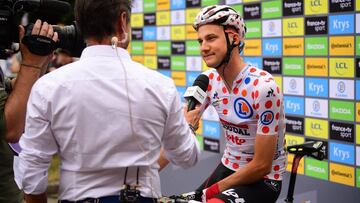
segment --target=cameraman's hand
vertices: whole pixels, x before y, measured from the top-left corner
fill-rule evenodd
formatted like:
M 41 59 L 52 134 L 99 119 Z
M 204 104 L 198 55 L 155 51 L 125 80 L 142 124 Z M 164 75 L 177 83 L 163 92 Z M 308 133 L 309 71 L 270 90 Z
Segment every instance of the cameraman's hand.
M 33 67 L 37 67 L 43 71 L 45 71 L 49 62 L 50 62 L 53 53 L 50 54 L 46 56 L 41 56 L 31 53 L 27 47 L 27 46 L 22 43 L 21 42 L 25 34 L 25 29 L 24 27 L 20 25 L 19 28 L 19 35 L 20 49 L 22 57 L 22 64 L 26 64 L 31 66 Z M 41 20 L 38 19 L 34 25 L 31 34 L 34 35 L 39 35 L 44 36 L 50 38 L 56 42 L 58 39 L 58 33 L 53 31 L 53 26 L 49 24 L 46 22 L 42 23 Z

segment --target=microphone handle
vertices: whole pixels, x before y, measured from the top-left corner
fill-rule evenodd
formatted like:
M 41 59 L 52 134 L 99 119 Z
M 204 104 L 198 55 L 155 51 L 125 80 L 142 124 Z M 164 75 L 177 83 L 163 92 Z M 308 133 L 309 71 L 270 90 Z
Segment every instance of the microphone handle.
M 192 99 L 191 98 L 188 102 L 188 111 L 187 109 L 188 112 L 195 109 L 195 107 L 197 103 L 197 102 Z

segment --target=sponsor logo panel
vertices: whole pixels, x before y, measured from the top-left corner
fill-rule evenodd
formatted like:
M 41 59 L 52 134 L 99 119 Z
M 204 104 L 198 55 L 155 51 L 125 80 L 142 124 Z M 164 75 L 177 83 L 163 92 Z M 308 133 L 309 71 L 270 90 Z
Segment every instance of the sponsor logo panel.
M 244 19 L 260 19 L 261 17 L 261 4 L 259 3 L 252 3 L 254 4 L 249 4 L 243 5 L 243 13 Z
M 332 56 L 339 56 L 354 55 L 354 36 L 340 36 L 342 37 L 337 36 L 335 37 L 330 37 L 329 41 L 330 45 L 330 49 L 329 54 Z
M 261 39 L 247 39 L 249 40 L 245 40 L 245 41 L 246 47 L 245 45 L 244 52 L 243 50 L 245 56 L 261 56 Z
M 283 19 L 283 36 L 303 36 L 304 34 L 304 18 L 300 17 L 302 18 L 293 18 Z
M 200 8 L 189 8 L 191 9 L 186 9 L 185 12 L 186 20 L 186 24 L 192 24 L 194 23 L 194 19 L 195 19 L 200 10 Z
M 202 0 L 202 4 L 201 2 L 202 6 L 203 7 L 213 5 L 220 3 L 218 1 L 220 0 Z
M 286 121 L 285 119 L 286 125 L 286 132 L 290 133 L 303 135 L 304 133 L 304 129 L 305 125 L 304 122 L 304 118 L 299 117 L 295 117 L 286 115 Z
M 185 10 L 172 10 L 171 13 L 171 23 L 172 25 L 176 25 L 185 24 Z
M 219 122 L 203 120 L 203 136 L 206 137 L 217 139 L 221 138 L 219 137 L 221 133 L 220 132 L 220 126 Z
M 169 10 L 170 8 L 170 1 L 168 0 L 157 0 L 157 10 Z
M 225 4 L 228 5 L 230 5 L 242 3 L 242 0 L 225 0 Z
M 200 50 L 199 43 L 196 41 L 191 40 L 187 40 L 186 43 L 186 55 L 200 55 Z
M 155 26 L 144 26 L 143 31 L 144 32 L 143 39 L 146 41 L 153 41 L 157 39 L 157 35 L 156 37 L 157 31 L 157 27 Z
M 327 120 L 323 120 L 310 118 L 305 118 L 305 135 L 311 137 L 322 139 L 328 139 L 328 133 L 329 135 L 328 129 L 329 129 Z
M 324 99 L 318 99 L 310 98 L 306 98 L 305 101 L 305 115 L 308 116 L 322 118 L 328 118 L 328 100 Z
M 176 86 L 181 86 L 185 87 L 186 85 L 186 72 L 182 71 L 172 71 L 171 74 L 172 79 L 173 79 Z M 181 97 L 183 97 L 182 94 Z
M 354 121 L 354 102 L 343 101 L 337 100 L 330 100 L 330 118 L 333 119 L 348 121 Z
M 360 146 L 356 146 L 356 166 L 360 166 Z M 360 174 L 357 175 L 360 176 Z
M 283 41 L 283 55 L 286 56 L 303 56 L 304 54 L 304 38 L 284 38 Z
M 207 151 L 219 153 L 220 151 L 220 143 L 219 139 L 213 139 L 205 137 L 203 138 L 204 144 L 204 150 Z
M 285 0 L 281 1 L 283 2 L 282 9 L 283 7 L 283 16 L 290 16 L 303 15 L 304 11 L 304 5 L 303 0 Z
M 200 56 L 187 56 L 186 59 L 186 70 L 189 71 L 201 71 L 202 65 L 201 67 L 202 60 Z M 193 84 L 188 85 L 190 86 Z
M 355 43 L 356 49 L 356 55 L 359 56 L 360 56 L 360 36 L 356 36 L 356 45 Z M 360 64 L 358 64 L 357 67 L 360 67 Z M 360 17 L 358 23 L 359 21 L 359 25 L 360 23 Z M 360 25 L 358 26 L 360 27 Z
M 304 59 L 302 58 L 298 58 L 284 57 L 283 60 L 283 74 L 286 75 L 304 75 Z
M 262 55 L 267 56 L 281 56 L 282 52 L 282 39 L 278 38 L 276 39 L 263 39 L 262 42 Z
M 145 26 L 144 25 L 143 23 L 144 15 L 143 13 L 135 13 L 131 15 L 131 24 L 132 28 L 141 27 Z
M 356 77 L 360 77 L 360 58 L 357 58 L 355 63 L 356 71 Z
M 145 66 L 150 68 L 151 69 L 155 69 L 153 70 L 157 69 L 157 56 L 144 56 L 144 64 Z
M 331 139 L 348 142 L 353 143 L 354 143 L 354 139 L 355 133 L 354 134 L 355 127 L 354 129 L 354 124 L 344 123 L 332 121 L 330 121 L 330 139 Z
M 329 142 L 329 159 L 336 162 L 343 163 L 351 165 L 354 165 L 355 158 L 354 145 L 344 144 L 337 143 L 333 142 Z
M 282 78 L 284 77 L 279 76 L 275 76 L 273 77 L 280 90 L 281 93 L 282 91 L 283 88 L 282 87 Z
M 328 38 L 326 37 L 307 37 L 309 38 L 305 38 L 305 55 L 308 56 L 327 56 L 328 54 Z
M 144 43 L 141 41 L 135 41 L 131 42 L 131 53 L 136 55 L 140 55 L 144 54 Z
M 156 42 L 154 41 L 150 41 L 152 42 L 144 42 L 144 53 L 148 54 L 149 55 L 156 55 L 157 51 L 156 53 L 157 49 L 156 51 Z
M 203 151 L 204 149 L 204 138 L 201 136 L 197 135 L 196 137 L 197 141 L 199 144 L 200 150 Z M 195 133 L 200 134 L 198 132 Z
M 143 1 L 138 0 L 134 0 L 133 2 L 132 0 L 132 11 L 133 15 L 135 13 L 142 13 L 143 11 Z
M 275 20 L 263 20 L 262 23 L 262 36 L 265 37 L 280 37 L 281 35 L 282 22 L 281 19 L 277 19 Z
M 263 2 L 262 5 L 262 17 L 263 19 L 272 18 L 276 18 L 281 17 L 281 11 L 282 5 L 281 1 L 271 1 L 269 2 Z
M 185 55 L 185 42 L 183 41 L 172 41 L 171 44 L 171 53 L 174 55 Z
M 201 1 L 199 0 L 186 0 L 186 7 L 200 7 L 201 5 Z
M 143 32 L 142 28 L 132 28 L 131 32 L 131 36 L 132 40 L 142 40 L 143 38 Z
M 170 32 L 170 26 L 158 26 L 157 29 L 157 40 L 170 40 L 171 33 Z
M 329 88 L 330 86 L 330 98 L 346 99 L 350 99 L 353 100 L 354 98 L 354 80 L 346 80 L 330 79 Z
M 354 76 L 354 58 L 332 58 L 332 56 L 329 60 L 330 70 L 330 77 L 340 77 L 345 78 L 343 77 L 349 78 L 353 78 Z
M 284 94 L 294 95 L 303 96 L 304 94 L 304 78 L 302 77 L 283 77 L 284 89 Z
M 262 61 L 261 57 L 244 57 L 244 61 L 249 64 L 259 68 L 262 69 Z
M 170 57 L 168 56 L 158 56 L 157 59 L 157 65 L 158 69 L 163 69 L 170 70 L 171 60 L 170 62 Z
M 170 2 L 170 6 L 171 10 L 184 9 L 186 8 L 186 1 L 184 0 L 171 0 Z
M 356 124 L 356 144 L 360 144 L 360 124 Z M 360 153 L 359 156 L 357 157 L 360 157 Z
M 326 16 L 322 16 L 324 17 L 316 16 L 318 17 L 306 17 L 305 20 L 305 34 L 308 35 L 323 35 L 328 33 L 328 20 Z
M 285 137 L 286 141 L 286 145 L 289 146 L 296 145 L 304 143 L 305 139 L 304 137 L 300 136 L 293 135 L 289 134 L 286 134 Z
M 360 23 L 359 25 L 360 19 L 360 13 L 357 13 L 356 16 L 356 23 L 357 21 L 356 26 L 356 33 L 360 33 Z M 357 3 L 359 6 L 360 8 L 360 3 Z
M 132 55 L 131 58 L 135 61 L 139 63 L 144 64 L 144 56 Z
M 143 2 L 144 12 L 148 13 L 151 12 L 155 12 L 156 10 L 156 1 L 154 0 L 144 0 Z
M 246 24 L 247 29 L 246 38 L 260 38 L 261 36 L 262 30 L 261 21 L 250 21 L 246 23 Z
M 337 15 L 329 16 L 329 34 L 353 34 L 354 32 L 354 15 L 352 14 L 348 14 L 344 15 Z
M 144 25 L 156 25 L 156 21 L 157 17 L 155 13 L 145 13 L 144 16 Z
M 305 158 L 305 174 L 308 176 L 324 180 L 328 180 L 329 165 L 327 161 L 321 161 L 311 158 Z
M 185 38 L 185 26 L 179 25 L 173 25 L 175 26 L 171 26 L 171 39 L 174 40 L 184 40 Z
M 354 0 L 331 0 L 330 3 L 330 11 L 331 13 L 338 12 L 354 11 L 354 9 L 355 5 Z
M 180 70 L 185 71 L 186 69 L 186 60 L 185 56 L 171 56 L 171 70 Z
M 353 167 L 351 167 L 339 164 L 331 163 L 330 161 L 330 181 L 350 186 L 355 186 L 355 171 Z
M 282 62 L 281 58 L 263 58 L 263 69 L 272 74 L 282 74 Z
M 356 104 L 356 122 L 360 122 L 360 104 L 358 101 Z M 360 139 L 360 133 L 359 135 L 359 141 Z
M 321 97 L 328 97 L 328 79 L 322 78 L 311 78 L 307 77 L 306 79 L 305 77 L 305 94 L 306 96 Z
M 157 51 L 158 55 L 162 56 L 166 55 L 164 56 L 167 56 L 171 54 L 171 42 L 169 41 L 158 41 L 157 44 Z
M 196 40 L 198 36 L 197 33 L 192 26 L 193 25 L 186 25 L 186 39 L 189 40 Z
M 304 99 L 303 97 L 285 96 L 284 97 L 284 105 L 285 113 L 287 114 L 300 115 L 304 115 Z
M 326 58 L 305 58 L 305 75 L 308 76 L 318 76 L 327 77 L 328 75 L 328 59 Z
M 294 156 L 293 154 L 288 154 L 287 159 L 288 159 L 288 163 L 286 169 L 286 171 L 291 172 L 293 162 Z M 298 166 L 297 174 L 304 174 L 304 159 L 301 159 Z
M 328 0 L 304 0 L 305 6 L 305 15 L 322 14 L 327 14 L 328 12 Z

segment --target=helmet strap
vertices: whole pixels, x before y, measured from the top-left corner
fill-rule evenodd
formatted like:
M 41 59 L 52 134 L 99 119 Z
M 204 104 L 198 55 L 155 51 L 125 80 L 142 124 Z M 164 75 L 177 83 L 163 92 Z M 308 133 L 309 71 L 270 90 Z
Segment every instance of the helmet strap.
M 230 45 L 230 41 L 229 36 L 227 32 L 225 32 L 226 27 L 224 25 L 224 32 L 226 40 L 227 47 L 227 51 L 226 54 L 221 62 L 215 67 L 213 68 L 217 69 L 223 65 L 224 64 L 228 64 L 229 61 L 231 56 L 232 50 L 236 47 L 238 46 L 236 45 L 234 45 L 234 40 Z

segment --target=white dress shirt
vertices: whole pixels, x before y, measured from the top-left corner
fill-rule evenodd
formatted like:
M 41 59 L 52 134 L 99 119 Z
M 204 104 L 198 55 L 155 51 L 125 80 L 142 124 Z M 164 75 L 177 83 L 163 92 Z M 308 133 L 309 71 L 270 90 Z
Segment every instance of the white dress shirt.
M 61 159 L 60 174 L 59 199 L 73 201 L 91 197 L 99 197 L 113 195 L 118 195 L 124 181 L 125 167 L 130 166 L 127 177 L 127 183 L 133 186 L 136 182 L 136 166 L 141 166 L 139 178 L 141 195 L 145 197 L 161 197 L 157 160 L 162 146 L 166 149 L 166 156 L 171 162 L 184 168 L 194 165 L 198 159 L 199 153 L 199 147 L 184 118 L 182 106 L 177 90 L 172 80 L 131 60 L 130 56 L 126 50 L 118 48 L 119 58 L 112 46 L 97 45 L 88 47 L 84 50 L 79 61 L 67 65 L 42 77 L 34 84 L 28 101 L 25 130 L 20 140 L 22 151 L 19 156 L 19 171 L 15 174 L 18 185 L 28 194 L 40 194 L 46 191 L 48 174 L 47 170 L 53 155 L 59 153 Z M 127 82 L 126 80 L 122 63 L 127 73 Z M 132 133 L 130 119 L 133 124 L 134 134 Z M 132 116 L 128 113 L 131 108 Z M 126 84 L 129 90 L 127 94 Z

